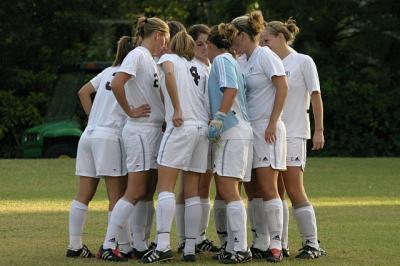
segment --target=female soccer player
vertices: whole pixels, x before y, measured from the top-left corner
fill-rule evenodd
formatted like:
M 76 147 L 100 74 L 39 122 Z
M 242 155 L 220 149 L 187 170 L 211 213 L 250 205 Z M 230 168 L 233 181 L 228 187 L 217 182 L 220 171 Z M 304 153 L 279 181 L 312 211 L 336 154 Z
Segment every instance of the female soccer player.
M 126 185 L 126 172 L 124 150 L 122 146 L 122 138 L 121 136 L 122 128 L 126 120 L 126 115 L 115 100 L 110 88 L 110 83 L 125 57 L 134 47 L 131 37 L 124 36 L 120 38 L 115 59 L 112 66 L 107 68 L 83 86 L 79 91 L 80 100 L 85 112 L 89 117 L 87 126 L 80 139 L 78 146 L 76 165 L 76 175 L 80 176 L 79 191 L 76 197 L 72 202 L 70 210 L 69 221 L 69 243 L 66 257 L 95 257 L 86 246 L 82 244 L 82 234 L 89 203 L 92 199 L 96 191 L 99 181 L 99 176 L 104 176 L 109 200 L 109 211 L 110 213 L 117 201 L 122 195 Z M 136 115 L 146 115 L 146 108 L 140 107 L 136 110 Z M 91 94 L 96 92 L 96 96 L 92 105 Z
M 161 127 L 164 120 L 164 110 L 159 87 L 158 69 L 152 55 L 160 53 L 168 41 L 169 37 L 169 32 L 167 24 L 157 17 L 148 18 L 138 18 L 137 29 L 137 35 L 140 46 L 131 51 L 124 60 L 118 72 L 112 82 L 111 87 L 118 102 L 122 108 L 129 117 L 122 133 L 127 155 L 128 183 L 124 196 L 118 201 L 113 210 L 107 230 L 104 242 L 98 253 L 98 257 L 110 261 L 126 261 L 119 253 L 116 239 L 120 235 L 121 229 L 127 225 L 130 215 L 141 215 L 138 211 L 136 204 L 145 197 L 147 180 L 157 167 L 155 158 L 158 150 L 162 134 Z M 146 105 L 147 116 L 138 118 L 134 113 L 135 107 Z M 143 253 L 147 248 L 146 243 L 143 243 L 143 250 L 136 250 Z
M 183 252 L 183 261 L 195 261 L 195 247 L 201 213 L 200 198 L 198 194 L 198 186 L 200 174 L 207 171 L 207 162 L 208 140 L 206 136 L 208 117 L 207 107 L 204 103 L 202 89 L 198 88 L 197 69 L 190 66 L 190 62 L 193 58 L 195 42 L 184 30 L 174 35 L 170 47 L 171 53 L 163 55 L 157 63 L 162 66 L 163 71 L 162 82 L 162 87 L 165 103 L 167 127 L 161 143 L 157 160 L 159 167 L 157 189 L 159 193 L 157 211 L 157 230 L 158 236 L 156 249 L 146 254 L 142 259 L 142 263 L 152 263 L 160 261 L 167 261 L 173 258 L 170 245 L 170 231 L 175 212 L 175 198 L 174 189 L 178 172 L 182 170 L 185 204 L 185 246 Z
M 298 27 L 292 18 L 285 22 L 275 21 L 268 22 L 262 36 L 263 42 L 273 50 L 282 60 L 288 77 L 289 89 L 287 102 L 284 109 L 282 118 L 286 126 L 287 132 L 287 171 L 281 173 L 287 193 L 292 203 L 295 218 L 297 222 L 299 230 L 303 238 L 303 246 L 296 258 L 313 259 L 327 254 L 324 250 L 320 248 L 317 235 L 317 226 L 315 214 L 313 207 L 309 201 L 303 185 L 303 173 L 306 161 L 306 142 L 311 136 L 309 117 L 308 111 L 311 99 L 315 123 L 314 127 L 313 144 L 313 150 L 318 150 L 324 148 L 323 121 L 323 106 L 321 97 L 319 80 L 317 70 L 314 62 L 311 57 L 297 52 L 290 47 L 299 31 Z
M 156 190 L 157 180 L 157 173 L 148 177 L 146 196 L 144 200 L 140 200 L 137 204 L 136 209 L 141 215 L 136 215 L 133 213 L 131 217 L 131 231 L 133 243 L 133 249 L 135 257 L 140 258 L 145 254 L 140 250 L 145 250 L 144 247 L 147 246 L 151 249 L 155 249 L 157 240 L 157 235 L 155 235 L 155 242 L 148 243 L 151 231 L 153 218 L 155 209 L 154 208 L 154 194 Z M 170 39 L 172 39 L 175 35 L 175 34 L 183 30 L 186 30 L 182 23 L 175 21 L 167 21 L 168 29 L 169 27 Z M 153 54 L 153 59 L 157 62 L 161 56 L 165 53 L 169 51 L 169 44 L 161 52 L 161 54 Z M 158 66 L 160 74 L 162 71 L 161 66 Z M 183 231 L 182 236 L 184 240 L 184 223 L 183 225 Z M 183 203 L 183 196 L 182 201 Z
M 207 86 L 210 67 L 207 51 L 207 39 L 209 32 L 209 28 L 203 24 L 197 24 L 191 26 L 188 31 L 189 35 L 194 39 L 196 44 L 194 50 L 195 56 L 191 62 L 191 66 L 196 68 L 199 77 L 195 77 L 198 83 L 198 87 L 202 92 L 204 104 L 209 107 L 208 98 L 208 90 Z M 199 234 L 196 240 L 196 248 L 200 251 L 210 251 L 215 252 L 219 250 L 213 243 L 213 242 L 207 239 L 205 234 L 209 222 L 211 205 L 209 200 L 210 186 L 212 178 L 211 152 L 209 149 L 208 167 L 207 173 L 201 175 L 199 186 L 199 193 L 201 204 L 201 210 L 202 208 L 200 223 Z M 181 185 L 181 189 L 176 198 L 176 213 L 175 217 L 179 244 L 178 247 L 178 252 L 184 251 L 185 235 L 184 209 L 185 211 L 183 192 L 183 185 Z
M 257 204 L 252 207 L 260 206 L 259 210 L 252 210 L 260 213 L 261 217 L 265 216 L 267 227 L 265 224 L 259 228 L 257 234 L 265 236 L 270 235 L 269 249 L 265 244 L 269 240 L 255 241 L 252 250 L 254 257 L 265 258 L 270 261 L 277 262 L 282 260 L 281 242 L 283 214 L 282 209 L 282 202 L 279 196 L 277 186 L 278 174 L 280 170 L 286 170 L 286 134 L 285 127 L 281 119 L 281 115 L 287 94 L 288 87 L 283 65 L 280 59 L 268 47 L 259 47 L 258 42 L 259 34 L 264 28 L 264 20 L 260 11 L 254 11 L 246 15 L 236 18 L 232 22 L 234 29 L 234 48 L 241 56 L 238 60 L 244 75 L 248 91 L 247 100 L 249 115 L 254 134 L 254 146 L 253 167 L 256 177 L 252 182 L 252 189 L 256 186 L 263 201 L 263 205 Z
M 246 221 L 246 211 L 238 189 L 240 182 L 249 181 L 250 177 L 253 143 L 253 133 L 248 119 L 246 107 L 246 94 L 243 76 L 235 59 L 229 51 L 232 45 L 232 31 L 228 25 L 222 23 L 212 27 L 208 40 L 208 55 L 212 65 L 208 85 L 212 120 L 210 121 L 208 137 L 215 145 L 214 171 L 216 180 L 217 192 L 226 204 L 226 209 L 228 240 L 225 251 L 218 258 L 224 263 L 242 263 L 251 260 L 252 256 L 247 244 Z

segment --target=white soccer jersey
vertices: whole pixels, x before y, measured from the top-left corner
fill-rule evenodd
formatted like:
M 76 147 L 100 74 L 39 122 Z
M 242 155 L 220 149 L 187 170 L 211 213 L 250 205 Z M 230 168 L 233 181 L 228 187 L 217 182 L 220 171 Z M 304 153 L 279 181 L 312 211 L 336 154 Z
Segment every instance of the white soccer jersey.
M 210 110 L 208 94 L 208 80 L 210 73 L 210 71 L 211 67 L 207 65 L 195 58 L 190 62 L 191 68 L 195 67 L 199 77 L 193 76 L 194 80 L 196 84 L 198 94 L 207 110 L 207 116 L 210 117 Z M 194 71 L 191 71 L 191 74 L 194 74 Z M 198 80 L 198 83 L 196 83 L 196 80 Z
M 92 79 L 90 81 L 97 93 L 96 94 L 90 113 L 87 126 L 87 129 L 92 130 L 97 128 L 95 127 L 104 127 L 114 129 L 115 131 L 120 133 L 124 124 L 126 120 L 127 116 L 118 103 L 115 98 L 111 89 L 110 84 L 115 75 L 119 71 L 119 66 L 115 67 L 109 67 L 104 70 Z
M 174 66 L 174 74 L 176 82 L 178 95 L 182 112 L 183 120 L 189 122 L 201 122 L 208 123 L 209 117 L 209 109 L 204 100 L 204 88 L 198 87 L 201 76 L 198 74 L 196 66 L 190 64 L 186 59 L 175 54 L 164 54 L 158 61 L 159 65 L 167 61 L 172 62 Z M 172 125 L 172 118 L 174 113 L 174 109 L 166 87 L 165 79 L 165 75 L 161 74 L 161 85 L 165 103 L 165 110 L 166 112 L 165 119 L 168 124 Z
M 275 99 L 276 89 L 272 81 L 272 76 L 285 76 L 285 71 L 281 59 L 267 47 L 262 47 L 258 46 L 254 50 L 248 61 L 245 54 L 240 57 L 238 61 L 244 75 L 247 89 L 247 101 L 248 113 L 250 121 L 265 120 L 269 119 L 273 109 Z
M 123 72 L 133 76 L 125 83 L 125 89 L 128 103 L 134 107 L 138 107 L 147 103 L 151 108 L 151 112 L 149 117 L 133 118 L 127 118 L 131 121 L 138 122 L 144 122 L 158 124 L 162 124 L 164 120 L 164 107 L 161 98 L 159 82 L 159 75 L 157 65 L 148 49 L 144 47 L 140 46 L 130 52 L 125 58 L 118 72 Z
M 293 49 L 290 54 L 283 59 L 283 63 L 288 79 L 289 90 L 285 106 L 284 107 L 282 118 L 285 124 L 287 132 L 287 137 L 294 137 L 310 139 L 311 138 L 309 116 L 308 112 L 310 105 L 310 94 L 315 91 L 320 91 L 320 87 L 317 69 L 315 64 L 311 57 L 298 53 Z

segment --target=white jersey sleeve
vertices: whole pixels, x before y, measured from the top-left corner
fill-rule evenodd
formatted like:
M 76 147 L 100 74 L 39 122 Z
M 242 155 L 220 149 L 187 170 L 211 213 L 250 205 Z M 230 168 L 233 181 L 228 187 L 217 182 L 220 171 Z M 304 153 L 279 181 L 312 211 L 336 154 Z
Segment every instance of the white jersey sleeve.
M 283 66 L 282 61 L 274 52 L 267 47 L 263 47 L 262 49 L 264 49 L 268 52 L 261 53 L 262 56 L 259 57 L 259 62 L 265 75 L 270 79 L 274 76 L 285 76 L 285 70 Z
M 167 54 L 162 55 L 158 61 L 157 62 L 158 65 L 160 65 L 167 61 L 174 63 L 176 61 L 175 56 L 174 54 L 170 54 L 166 53 Z
M 103 71 L 98 74 L 93 78 L 90 81 L 90 82 L 94 88 L 95 90 L 96 91 L 97 91 L 101 83 L 101 81 L 104 75 L 105 71 L 104 69 Z
M 307 90 L 310 94 L 315 91 L 320 91 L 320 86 L 318 74 L 316 66 L 313 60 L 310 56 L 305 56 L 305 61 L 304 59 L 303 65 L 301 69 L 304 80 L 306 87 Z
M 136 76 L 139 66 L 140 63 L 144 61 L 144 55 L 140 49 L 134 49 L 126 56 L 122 63 L 120 67 L 119 72 L 123 72 L 128 74 L 132 76 Z

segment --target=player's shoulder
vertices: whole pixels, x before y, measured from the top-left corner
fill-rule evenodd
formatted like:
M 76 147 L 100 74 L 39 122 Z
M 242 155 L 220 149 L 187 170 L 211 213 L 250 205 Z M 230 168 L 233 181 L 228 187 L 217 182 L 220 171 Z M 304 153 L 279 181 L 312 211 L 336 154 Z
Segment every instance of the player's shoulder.
M 127 54 L 126 58 L 133 58 L 142 57 L 146 55 L 146 51 L 144 47 L 139 46 L 137 47 L 132 50 Z
M 308 64 L 312 63 L 313 65 L 314 61 L 310 55 L 309 57 L 309 55 L 297 52 L 294 52 L 292 56 L 294 57 L 292 58 L 302 64 Z
M 255 49 L 258 49 L 254 52 L 257 52 L 257 62 L 261 61 L 263 62 L 266 60 L 268 60 L 272 62 L 277 61 L 281 61 L 281 60 L 277 54 L 271 50 L 268 46 L 263 46 L 265 47 L 259 47 Z
M 157 64 L 161 64 L 167 61 L 169 61 L 173 63 L 176 63 L 181 61 L 181 59 L 178 55 L 169 53 L 165 53 L 167 54 L 163 54 L 158 61 Z
M 215 65 L 220 68 L 221 67 L 234 67 L 237 63 L 237 62 L 230 53 L 224 53 L 214 58 Z

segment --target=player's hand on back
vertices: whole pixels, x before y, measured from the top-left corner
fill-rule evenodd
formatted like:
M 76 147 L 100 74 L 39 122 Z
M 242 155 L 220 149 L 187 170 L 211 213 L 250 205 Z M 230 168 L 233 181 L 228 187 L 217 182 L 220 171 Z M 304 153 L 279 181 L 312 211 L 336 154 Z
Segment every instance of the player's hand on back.
M 147 103 L 136 108 L 132 106 L 129 107 L 131 108 L 130 111 L 129 116 L 132 118 L 149 117 L 151 112 L 151 109 L 149 105 Z

